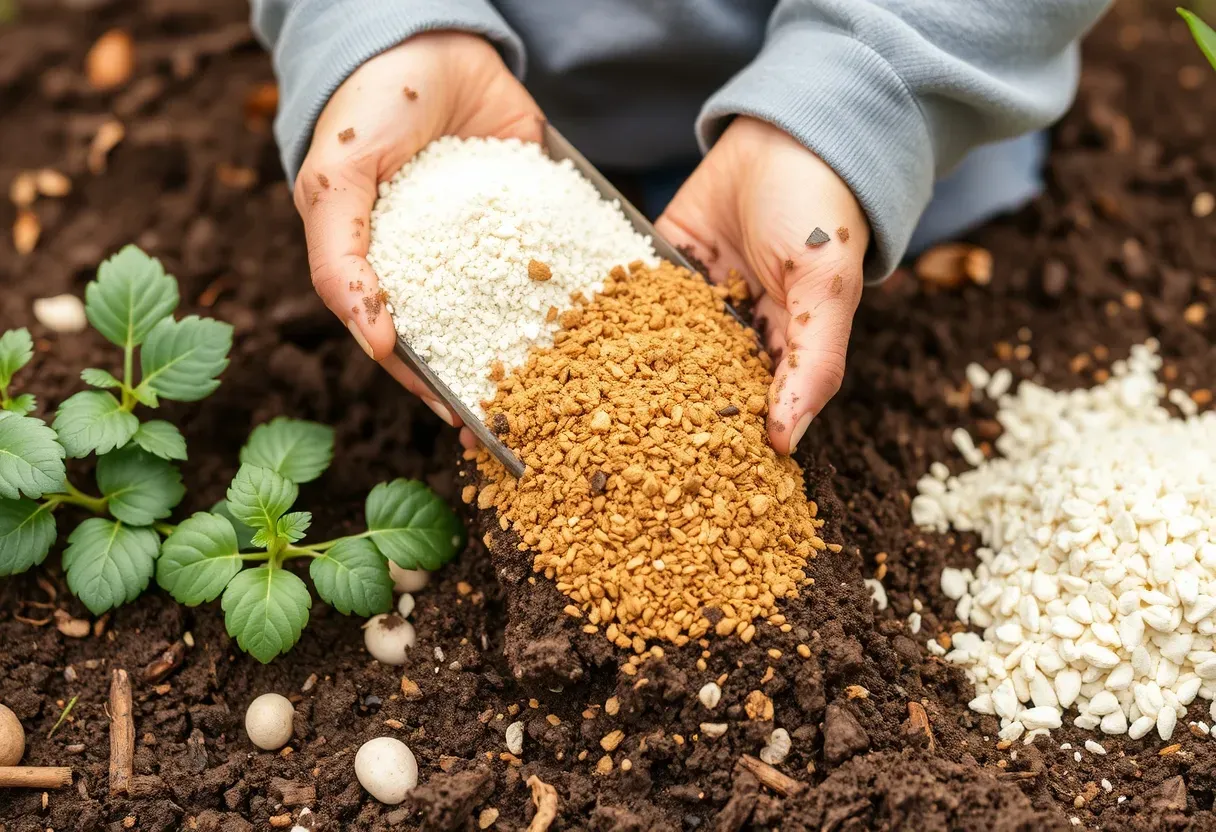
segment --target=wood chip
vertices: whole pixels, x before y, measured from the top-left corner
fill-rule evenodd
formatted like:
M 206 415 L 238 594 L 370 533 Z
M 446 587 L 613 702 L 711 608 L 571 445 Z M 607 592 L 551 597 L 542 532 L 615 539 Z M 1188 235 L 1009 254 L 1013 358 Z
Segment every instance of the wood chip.
M 744 754 L 740 757 L 739 764 L 748 771 L 765 787 L 783 796 L 789 796 L 799 793 L 804 787 L 803 783 L 788 776 L 754 756 Z
M 824 231 L 817 226 L 808 237 L 805 244 L 809 247 L 818 247 L 830 241 L 831 237 Z
M 107 91 L 121 86 L 129 80 L 133 72 L 135 63 L 134 44 L 129 34 L 122 29 L 112 29 L 104 33 L 93 45 L 85 57 L 85 74 L 89 84 L 96 90 Z
M 18 173 L 10 183 L 9 192 L 10 201 L 18 208 L 27 208 L 34 202 L 38 194 L 36 173 L 29 171 L 23 171 Z
M 536 775 L 532 775 L 526 782 L 532 793 L 532 800 L 536 808 L 536 814 L 527 828 L 527 832 L 545 832 L 557 817 L 558 797 L 556 789 L 552 786 L 541 781 Z
M 115 795 L 129 792 L 133 773 L 133 760 L 135 741 L 135 736 L 130 679 L 126 671 L 120 668 L 112 671 L 109 700 L 110 732 L 109 793 Z
M 936 742 L 926 710 L 919 702 L 909 701 L 907 707 L 911 724 L 918 730 L 924 733 L 928 739 L 928 749 L 931 753 L 936 750 Z
M 71 192 L 72 184 L 70 179 L 60 172 L 51 168 L 44 168 L 35 173 L 35 182 L 38 192 L 43 196 L 50 198 L 62 198 Z
M 100 126 L 90 146 L 87 156 L 87 166 L 90 172 L 97 176 L 104 173 L 107 167 L 108 154 L 125 138 L 125 129 L 121 122 L 111 119 Z
M 41 224 L 36 214 L 26 208 L 18 211 L 12 230 L 14 248 L 19 255 L 29 255 L 36 246 L 41 233 Z

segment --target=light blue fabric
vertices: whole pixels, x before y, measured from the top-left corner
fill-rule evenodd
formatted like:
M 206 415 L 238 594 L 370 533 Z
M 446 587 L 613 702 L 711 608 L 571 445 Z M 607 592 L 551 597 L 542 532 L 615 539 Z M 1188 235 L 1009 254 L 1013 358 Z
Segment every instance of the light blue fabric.
M 294 177 L 310 143 L 313 124 L 332 93 L 359 64 L 419 32 L 448 28 L 479 33 L 495 43 L 553 123 L 598 166 L 643 171 L 682 162 L 706 150 L 737 114 L 751 115 L 780 127 L 826 161 L 852 189 L 868 216 L 873 236 L 865 267 L 868 280 L 888 275 L 906 251 L 936 183 L 975 148 L 1041 129 L 1056 120 L 1073 100 L 1079 69 L 1078 39 L 1109 5 L 1105 0 L 642 0 L 252 0 L 254 29 L 273 52 L 282 95 L 275 129 L 288 175 Z

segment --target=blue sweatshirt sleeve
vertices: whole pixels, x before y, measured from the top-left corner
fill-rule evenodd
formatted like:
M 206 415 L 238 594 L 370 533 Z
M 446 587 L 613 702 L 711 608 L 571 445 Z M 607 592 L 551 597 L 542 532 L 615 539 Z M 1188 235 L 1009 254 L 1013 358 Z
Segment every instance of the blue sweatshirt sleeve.
M 759 55 L 706 102 L 698 120 L 698 138 L 704 150 L 713 143 L 734 116 L 744 114 L 765 120 L 786 131 L 830 165 L 850 187 L 869 217 L 873 241 L 865 267 L 867 280 L 882 278 L 895 268 L 930 197 L 935 178 L 949 171 L 972 147 L 1045 127 L 1060 117 L 1072 101 L 1079 77 L 1078 39 L 1105 11 L 1106 0 L 782 0 L 770 17 L 765 44 Z
M 307 152 L 312 128 L 331 95 L 360 64 L 423 31 L 456 30 L 481 34 L 497 46 L 512 71 L 519 77 L 524 73 L 524 48 L 519 38 L 487 0 L 251 0 L 252 27 L 263 45 L 272 51 L 275 73 L 280 83 L 280 106 L 275 122 L 275 133 L 287 177 L 293 180 Z

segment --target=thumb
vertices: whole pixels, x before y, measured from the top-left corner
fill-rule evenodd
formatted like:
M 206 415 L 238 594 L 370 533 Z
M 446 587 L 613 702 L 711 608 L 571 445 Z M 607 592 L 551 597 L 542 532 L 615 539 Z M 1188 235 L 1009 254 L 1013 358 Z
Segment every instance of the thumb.
M 772 445 L 780 453 L 793 453 L 812 421 L 839 389 L 843 380 L 848 343 L 854 314 L 859 303 L 863 284 L 861 263 L 837 256 L 823 256 L 808 251 L 795 266 L 788 286 L 786 308 L 789 315 L 785 336 L 785 348 L 770 395 L 769 432 Z

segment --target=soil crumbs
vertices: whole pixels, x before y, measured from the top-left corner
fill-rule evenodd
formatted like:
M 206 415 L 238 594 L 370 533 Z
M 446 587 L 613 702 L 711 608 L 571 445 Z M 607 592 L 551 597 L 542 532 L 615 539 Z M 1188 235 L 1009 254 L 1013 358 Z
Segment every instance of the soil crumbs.
M 971 690 L 961 673 L 928 654 L 924 642 L 959 627 L 938 587 L 941 567 L 973 562 L 974 538 L 920 533 L 908 520 L 915 480 L 938 458 L 961 466 L 947 435 L 960 424 L 990 442 L 997 431 L 989 404 L 972 402 L 963 371 L 972 360 L 1061 388 L 1091 383 L 1132 345 L 1153 334 L 1162 341 L 1168 381 L 1204 397 L 1216 357 L 1207 310 L 1216 294 L 1216 250 L 1203 209 L 1216 169 L 1204 114 L 1216 110 L 1216 83 L 1170 8 L 1125 2 L 1089 38 L 1080 99 L 1055 133 L 1048 192 L 1030 208 L 975 235 L 995 260 L 991 285 L 930 293 L 905 274 L 868 293 L 858 316 L 846 389 L 813 426 L 800 457 L 829 542 L 845 548 L 809 563 L 816 591 L 783 607 L 790 633 L 762 625 L 748 645 L 729 638 L 637 657 L 579 629 L 560 595 L 486 513 L 469 549 L 417 597 L 418 644 L 405 668 L 385 668 L 365 656 L 356 623 L 318 605 L 296 650 L 263 667 L 230 644 L 217 607 L 183 610 L 157 591 L 101 620 L 84 640 L 35 624 L 54 607 L 85 614 L 67 594 L 54 555 L 42 569 L 0 584 L 0 697 L 25 723 L 29 765 L 73 765 L 74 786 L 50 793 L 0 793 L 0 827 L 7 832 L 120 829 L 232 832 L 299 825 L 320 830 L 525 828 L 547 783 L 559 797 L 552 830 L 813 829 L 1195 829 L 1216 827 L 1216 741 L 1183 733 L 1176 745 L 1104 737 L 1107 755 L 1074 757 L 1087 735 L 1067 727 L 1032 745 L 997 746 L 995 720 L 967 711 Z M 33 205 L 42 233 L 31 255 L 17 255 L 7 234 L 0 241 L 1 327 L 30 324 L 32 299 L 81 289 L 102 257 L 132 240 L 163 260 L 182 282 L 186 313 L 207 310 L 237 327 L 237 347 L 219 392 L 200 406 L 173 409 L 190 442 L 188 513 L 219 499 L 249 427 L 280 413 L 337 425 L 339 455 L 330 473 L 303 491 L 318 528 L 339 535 L 355 525 L 368 487 L 389 476 L 421 477 L 455 503 L 465 483 L 454 436 L 367 361 L 311 292 L 298 220 L 281 179 L 263 105 L 270 64 L 251 38 L 242 1 L 96 0 L 87 4 L 21 3 L 21 20 L 0 26 L 1 179 L 51 166 L 73 178 L 72 193 Z M 384 807 L 363 794 L 351 771 L 358 744 L 385 733 L 405 739 L 419 759 L 423 783 L 402 807 Z M 21 379 L 46 412 L 76 388 L 76 374 L 106 352 L 96 335 L 59 336 L 33 325 L 38 357 Z M 136 795 L 108 796 L 106 695 L 110 668 L 125 667 L 135 680 Z M 266 690 L 288 694 L 297 704 L 295 740 L 280 754 L 255 752 L 240 728 L 245 705 Z M 84 54 L 112 27 L 128 29 L 136 46 L 133 79 L 103 95 L 83 81 Z M 773 772 L 750 764 L 777 725 L 790 733 L 792 750 Z M 161 679 L 145 681 L 145 669 L 172 647 L 183 659 Z M 876 613 L 862 577 L 881 580 L 890 606 Z M 707 711 L 696 693 L 711 678 L 721 684 L 721 703 Z M 521 756 L 505 751 L 506 726 L 525 723 Z M 78 695 L 72 715 L 47 739 L 64 705 Z M 102 159 L 89 148 L 100 131 L 112 145 Z M 5 201 L 0 224 L 11 228 L 18 211 Z M 917 634 L 906 623 L 916 603 L 924 622 Z

